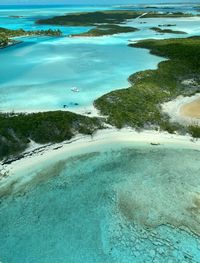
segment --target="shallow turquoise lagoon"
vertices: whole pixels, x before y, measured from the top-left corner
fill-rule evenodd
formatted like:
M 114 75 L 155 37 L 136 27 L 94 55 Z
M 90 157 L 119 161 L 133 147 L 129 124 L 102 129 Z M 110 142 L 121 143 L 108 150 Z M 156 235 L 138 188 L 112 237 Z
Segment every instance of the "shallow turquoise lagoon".
M 1 94 L 0 103 L 0 110 L 7 111 L 24 111 L 55 110 L 62 109 L 65 104 L 69 110 L 80 108 L 84 109 L 92 105 L 93 101 L 100 96 L 115 89 L 127 88 L 129 85 L 127 79 L 129 75 L 138 71 L 149 69 L 155 69 L 162 58 L 151 55 L 148 50 L 132 48 L 128 47 L 129 40 L 135 41 L 140 39 L 155 38 L 167 38 L 177 36 L 170 34 L 159 34 L 149 29 L 151 27 L 170 23 L 177 24 L 173 29 L 186 31 L 189 35 L 178 35 L 178 37 L 197 35 L 200 33 L 199 24 L 200 18 L 194 18 L 164 19 L 136 19 L 132 21 L 128 21 L 127 24 L 139 28 L 139 32 L 96 38 L 68 38 L 70 37 L 56 38 L 40 37 L 22 38 L 23 43 L 6 49 L 0 50 L 0 61 L 3 61 L 0 66 L 0 90 Z M 54 8 L 50 7 L 42 8 L 13 7 L 12 9 L 7 7 L 0 9 L 0 25 L 10 28 L 23 28 L 28 30 L 41 29 L 46 29 L 50 26 L 35 25 L 35 19 L 73 12 L 82 11 L 90 11 L 110 9 L 117 9 L 113 6 L 91 7 L 60 7 L 58 6 Z M 60 28 L 65 35 L 87 31 L 90 28 L 82 27 L 62 27 L 54 26 L 55 29 Z M 76 93 L 70 90 L 75 86 L 81 91 Z M 13 15 L 23 16 L 20 18 L 12 18 Z M 137 10 L 144 7 L 135 6 Z M 187 5 L 183 6 L 181 6 L 187 9 Z M 144 25 L 139 22 L 146 22 Z M 158 6 L 158 10 L 163 11 Z
M 200 262 L 200 240 L 187 229 L 200 233 L 198 209 L 193 202 L 195 198 L 199 198 L 200 188 L 200 152 L 195 150 L 177 149 L 177 146 L 166 147 L 160 146 L 134 145 L 128 144 L 108 145 L 84 154 L 73 157 L 61 162 L 51 165 L 51 173 L 48 172 L 48 180 L 41 181 L 37 185 L 19 193 L 1 199 L 0 214 L 0 261 L 14 263 L 75 262 L 99 263 L 106 262 L 110 263 L 153 262 L 165 263 L 170 262 Z M 45 171 L 39 175 L 44 176 Z
M 4 65 L 1 69 L 0 74 L 0 87 L 1 95 L 0 108 L 10 110 L 22 110 L 53 109 L 62 109 L 63 103 L 71 107 L 77 102 L 80 106 L 86 106 L 91 105 L 93 100 L 102 95 L 114 89 L 128 87 L 128 83 L 127 78 L 131 73 L 150 68 L 155 68 L 162 59 L 151 55 L 147 50 L 140 50 L 131 48 L 126 45 L 122 39 L 101 38 L 101 41 L 96 39 L 86 40 L 71 39 L 67 38 L 53 39 L 46 38 L 41 39 L 34 38 L 20 45 L 12 47 L 0 53 L 0 60 L 4 61 Z M 70 90 L 74 86 L 78 87 L 80 93 L 75 93 Z
M 160 147 L 126 144 L 116 144 L 99 147 L 84 154 L 53 164 L 39 175 L 40 180 L 36 180 L 23 191 L 0 199 L 0 260 L 4 263 L 45 263 L 62 262 L 77 263 L 81 262 L 94 263 L 106 262 L 110 263 L 151 262 L 157 263 L 200 262 L 200 242 L 198 236 L 200 229 L 199 204 L 200 196 L 200 151 L 184 149 L 180 146 Z M 131 48 L 127 46 L 130 40 L 177 37 L 177 35 L 168 34 L 162 35 L 148 29 L 159 24 L 176 23 L 173 29 L 186 31 L 190 36 L 199 34 L 199 18 L 183 19 L 144 19 L 142 25 L 140 20 L 129 21 L 128 24 L 140 28 L 139 32 L 99 38 L 60 38 L 38 37 L 25 38 L 23 43 L 0 51 L 0 110 L 38 110 L 61 109 L 64 104 L 68 105 L 69 109 L 90 106 L 94 99 L 112 90 L 128 87 L 127 76 L 138 71 L 156 67 L 164 59 L 149 54 L 148 50 Z M 0 19 L 1 25 L 9 28 L 42 29 L 50 26 L 38 26 L 34 24 L 35 19 L 69 12 L 102 10 L 109 7 L 74 7 L 40 8 L 22 8 L 16 7 L 0 9 Z M 85 31 L 89 28 L 77 27 L 59 27 L 66 35 Z M 70 90 L 72 86 L 77 86 L 81 92 L 75 93 Z M 9 17 L 12 15 L 23 15 L 20 19 Z

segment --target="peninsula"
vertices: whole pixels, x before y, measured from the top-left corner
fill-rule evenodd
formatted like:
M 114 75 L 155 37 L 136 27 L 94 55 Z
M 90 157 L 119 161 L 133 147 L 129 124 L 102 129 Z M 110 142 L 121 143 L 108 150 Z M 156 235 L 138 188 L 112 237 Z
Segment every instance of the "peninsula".
M 148 48 L 153 54 L 168 58 L 168 60 L 160 63 L 157 70 L 146 70 L 129 76 L 130 88 L 113 91 L 101 97 L 94 102 L 95 106 L 105 118 L 94 118 L 83 116 L 73 113 L 60 111 L 29 114 L 0 114 L 0 120 L 1 124 L 0 131 L 0 158 L 5 159 L 14 154 L 18 154 L 24 151 L 29 145 L 30 140 L 40 143 L 61 142 L 70 139 L 78 133 L 91 134 L 97 130 L 110 125 L 120 129 L 124 127 L 130 127 L 141 130 L 146 129 L 168 131 L 169 133 L 190 134 L 195 138 L 200 138 L 200 126 L 194 125 L 185 126 L 179 123 L 170 121 L 170 117 L 162 111 L 162 104 L 175 98 L 180 95 L 187 96 L 192 96 L 200 91 L 200 64 L 199 60 L 200 54 L 200 37 L 191 37 L 187 38 L 158 40 L 145 40 L 129 45 L 130 47 Z M 192 86 L 187 84 L 191 78 L 195 81 L 196 85 Z
M 10 29 L 4 28 L 0 28 L 0 48 L 4 48 L 11 45 L 16 44 L 21 42 L 14 39 L 13 39 L 14 37 L 31 36 L 52 36 L 57 37 L 62 36 L 62 32 L 58 29 L 59 30 L 54 30 L 50 29 L 46 30 L 41 30 L 27 31 L 23 29 L 12 30 Z
M 177 131 L 180 133 L 189 133 L 196 137 L 200 137 L 200 127 L 195 125 L 185 126 L 181 125 L 178 123 L 171 123 L 169 116 L 162 112 L 161 103 L 175 99 L 178 95 L 191 96 L 200 91 L 200 81 L 199 77 L 200 69 L 200 64 L 199 60 L 200 54 L 200 37 L 192 37 L 188 38 L 159 40 L 144 40 L 134 44 L 130 44 L 130 47 L 150 48 L 151 53 L 159 56 L 168 57 L 167 61 L 161 62 L 156 70 L 148 70 L 131 75 L 129 79 L 131 86 L 130 88 L 110 92 L 95 101 L 95 105 L 100 112 L 107 117 L 107 122 L 119 128 L 125 127 L 127 126 L 139 129 L 149 128 L 165 130 L 171 133 Z M 186 85 L 187 80 L 191 78 L 198 84 L 194 86 Z
M 85 32 L 83 33 L 70 35 L 70 37 L 97 37 L 111 35 L 122 33 L 128 33 L 138 31 L 139 29 L 132 27 L 125 26 L 113 25 L 100 25 L 95 28 L 91 29 L 87 32 Z
M 93 26 L 105 24 L 120 24 L 125 22 L 126 20 L 130 19 L 141 18 L 139 17 L 146 18 L 170 18 L 187 17 L 191 17 L 195 16 L 192 14 L 188 14 L 180 12 L 173 12 L 175 13 L 168 12 L 164 13 L 156 12 L 150 12 L 146 13 L 139 11 L 122 10 L 118 11 L 111 10 L 111 11 L 86 12 L 85 12 L 69 14 L 62 16 L 56 16 L 52 18 L 44 19 L 40 19 L 36 21 L 37 24 L 50 25 L 76 26 Z

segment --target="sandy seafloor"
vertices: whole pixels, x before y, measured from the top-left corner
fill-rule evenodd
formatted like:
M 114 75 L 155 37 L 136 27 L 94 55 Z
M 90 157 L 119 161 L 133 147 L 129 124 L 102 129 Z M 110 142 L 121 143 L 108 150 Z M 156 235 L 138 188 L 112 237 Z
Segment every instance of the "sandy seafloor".
M 7 263 L 40 263 L 63 262 L 76 263 L 83 262 L 92 263 L 169 262 L 200 262 L 200 243 L 199 239 L 200 229 L 200 142 L 192 142 L 190 137 L 147 132 L 138 134 L 128 130 L 118 132 L 112 130 L 98 133 L 93 139 L 81 139 L 55 150 L 50 147 L 44 152 L 3 167 L 9 171 L 9 176 L 0 181 L 0 261 Z M 186 31 L 189 35 L 199 35 L 199 18 L 183 18 L 179 19 L 145 19 L 146 24 L 140 24 L 138 20 L 127 23 L 142 29 L 135 33 L 95 39 L 43 38 L 27 38 L 23 44 L 0 51 L 0 59 L 4 62 L 0 67 L 1 110 L 30 111 L 61 109 L 63 104 L 67 104 L 70 109 L 79 110 L 91 107 L 92 101 L 99 96 L 109 91 L 128 86 L 127 77 L 132 73 L 150 68 L 156 68 L 158 63 L 164 59 L 152 55 L 146 50 L 127 47 L 128 41 L 152 37 L 157 38 L 172 37 L 176 35 L 158 35 L 148 28 L 163 23 L 177 23 L 173 29 Z M 71 11 L 72 7 L 53 10 L 48 8 L 39 9 L 18 8 L 0 10 L 1 26 L 12 28 L 24 27 L 28 29 L 34 29 L 34 19 Z M 61 28 L 66 34 L 83 32 L 86 28 Z M 69 89 L 74 85 L 80 88 L 80 93 L 74 94 Z M 9 18 L 9 15 L 25 15 L 20 19 Z M 191 5 L 181 7 L 184 11 L 193 10 Z M 90 8 L 85 10 L 98 10 L 99 6 Z M 178 7 L 171 6 L 174 10 Z M 72 10 L 84 10 L 82 8 Z
M 151 132 L 136 133 L 125 129 L 121 131 L 111 130 L 100 132 L 92 138 L 78 138 L 72 143 L 56 150 L 51 149 L 45 152 L 14 163 L 7 167 L 11 175 L 1 181 L 0 192 L 1 196 L 0 215 L 0 250 L 2 262 L 137 262 L 200 262 L 200 242 L 198 236 L 200 232 L 199 204 L 200 166 L 200 147 L 199 142 L 192 142 L 189 137 Z M 160 144 L 156 146 L 149 143 Z

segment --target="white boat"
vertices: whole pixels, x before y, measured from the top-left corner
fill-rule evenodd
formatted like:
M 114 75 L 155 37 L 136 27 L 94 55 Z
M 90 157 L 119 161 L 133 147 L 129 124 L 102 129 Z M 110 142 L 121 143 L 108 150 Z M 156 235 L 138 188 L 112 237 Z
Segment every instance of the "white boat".
M 77 87 L 73 87 L 72 86 L 71 91 L 75 92 L 79 92 L 79 89 Z

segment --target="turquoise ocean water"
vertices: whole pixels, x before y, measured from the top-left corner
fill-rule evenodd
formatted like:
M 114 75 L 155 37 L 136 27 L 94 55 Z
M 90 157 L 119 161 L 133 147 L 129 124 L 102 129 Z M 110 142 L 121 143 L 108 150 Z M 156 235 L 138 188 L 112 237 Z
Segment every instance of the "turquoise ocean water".
M 199 34 L 199 26 L 200 18 L 196 18 L 174 19 L 137 19 L 127 23 L 140 29 L 138 32 L 107 37 L 93 38 L 49 38 L 41 37 L 23 38 L 24 42 L 20 45 L 8 48 L 0 51 L 0 60 L 4 62 L 0 67 L 0 90 L 1 94 L 0 103 L 0 110 L 18 110 L 16 111 L 62 109 L 64 104 L 68 106 L 69 109 L 90 106 L 96 98 L 112 90 L 126 88 L 129 84 L 127 80 L 128 76 L 133 73 L 142 70 L 156 68 L 158 63 L 164 59 L 156 56 L 150 55 L 148 50 L 132 48 L 128 47 L 129 40 L 134 40 L 150 38 L 158 38 L 175 37 L 170 34 L 160 35 L 148 28 L 161 24 L 172 23 L 177 25 L 174 29 L 186 31 L 188 36 Z M 36 25 L 35 20 L 61 14 L 81 11 L 89 11 L 113 9 L 120 9 L 116 6 L 103 6 L 99 7 L 95 6 L 86 7 L 86 6 L 67 7 L 59 6 L 38 8 L 18 6 L 18 7 L 5 7 L 0 9 L 0 26 L 13 29 L 22 28 L 29 30 L 40 29 L 48 29 L 49 26 Z M 55 29 L 59 28 L 66 35 L 83 32 L 89 28 L 77 27 L 60 27 L 54 26 Z M 181 10 L 195 12 L 192 5 L 178 5 Z M 144 6 L 136 6 L 131 9 L 145 11 Z M 70 90 L 74 86 L 78 87 L 80 93 L 75 93 Z M 178 10 L 176 4 L 169 10 L 174 11 Z M 12 18 L 13 15 L 23 16 L 20 18 Z M 141 24 L 140 21 L 147 22 L 146 24 Z M 155 9 L 161 11 L 166 9 Z M 184 35 L 178 35 L 179 38 Z
M 185 149 L 178 145 L 168 147 L 121 143 L 109 144 L 61 162 L 49 163 L 49 168 L 41 172 L 38 177 L 45 180 L 36 181 L 25 190 L 0 199 L 0 263 L 49 263 L 54 262 L 85 263 L 137 263 L 144 262 L 183 263 L 200 262 L 200 243 L 198 235 L 200 231 L 199 202 L 200 195 L 200 151 Z M 76 102 L 81 106 L 90 106 L 97 97 L 112 90 L 128 86 L 127 77 L 132 73 L 150 68 L 156 68 L 158 63 L 164 59 L 149 54 L 148 50 L 138 49 L 128 47 L 128 40 L 134 40 L 150 38 L 166 38 L 174 36 L 169 34 L 160 35 L 148 29 L 159 24 L 172 23 L 177 25 L 174 29 L 186 31 L 189 36 L 200 34 L 199 18 L 183 18 L 179 19 L 144 19 L 142 24 L 137 20 L 126 23 L 141 28 L 138 32 L 107 37 L 86 39 L 57 38 L 39 37 L 25 38 L 23 43 L 0 51 L 0 110 L 18 110 L 61 109 L 63 104 L 67 104 L 71 110 Z M 19 6 L 7 7 L 0 7 L 0 26 L 11 28 L 40 29 L 49 27 L 35 25 L 34 21 L 39 18 L 73 12 L 123 8 L 118 6 L 62 7 L 31 7 Z M 77 27 L 58 27 L 66 34 L 84 32 L 87 28 Z M 183 10 L 195 12 L 192 5 L 169 5 L 171 11 Z M 77 94 L 70 92 L 71 86 L 77 86 L 81 91 Z M 128 7 L 135 10 L 145 10 L 144 6 Z M 20 15 L 19 19 L 9 16 Z M 167 10 L 164 8 L 159 6 L 160 11 Z
M 1 262 L 17 263 L 72 262 L 76 263 L 83 262 L 94 263 L 111 262 L 115 263 L 146 262 L 200 262 L 200 239 L 189 231 L 200 230 L 199 209 L 195 210 L 195 198 L 199 198 L 200 172 L 200 151 L 183 149 L 179 146 L 161 147 L 126 143 L 115 143 L 90 151 L 86 154 L 79 155 L 58 163 L 51 164 L 51 168 L 48 172 L 48 179 L 16 194 L 1 200 L 0 211 L 0 258 Z M 43 176 L 47 170 L 40 173 L 39 178 Z

